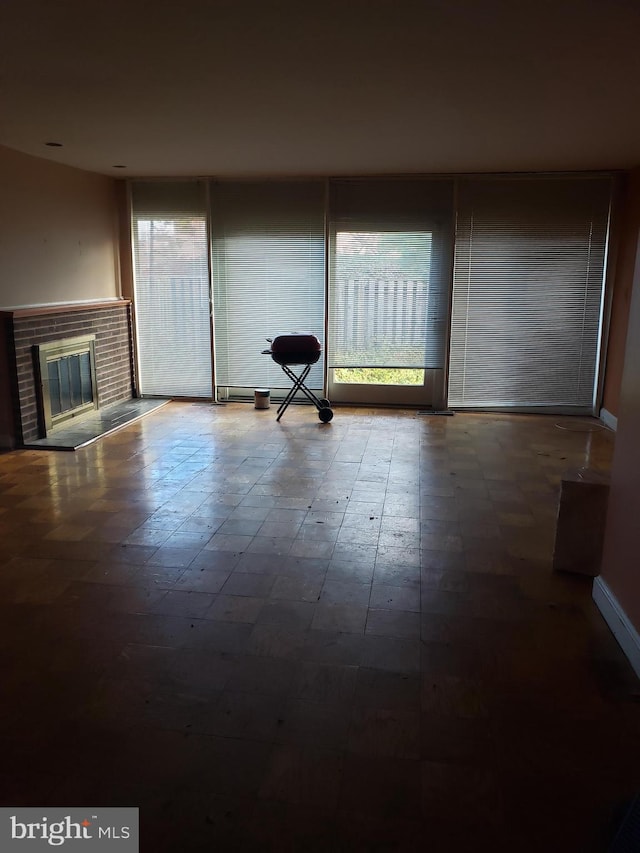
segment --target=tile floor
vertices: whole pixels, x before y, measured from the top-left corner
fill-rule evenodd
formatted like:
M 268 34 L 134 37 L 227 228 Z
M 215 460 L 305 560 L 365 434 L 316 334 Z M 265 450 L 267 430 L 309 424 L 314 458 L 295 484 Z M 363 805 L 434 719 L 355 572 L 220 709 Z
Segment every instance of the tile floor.
M 75 454 L 27 450 L 0 455 L 0 653 L 3 661 L 0 799 L 3 805 L 139 805 L 143 852 L 216 850 L 279 851 L 604 851 L 629 800 L 640 786 L 640 692 L 634 675 L 591 601 L 591 579 L 553 573 L 550 564 L 560 475 L 568 468 L 584 466 L 607 469 L 614 437 L 593 422 L 549 417 L 469 415 L 441 418 L 402 412 L 338 409 L 333 423 L 323 426 L 309 407 L 292 407 L 277 425 L 274 410 L 175 403 Z

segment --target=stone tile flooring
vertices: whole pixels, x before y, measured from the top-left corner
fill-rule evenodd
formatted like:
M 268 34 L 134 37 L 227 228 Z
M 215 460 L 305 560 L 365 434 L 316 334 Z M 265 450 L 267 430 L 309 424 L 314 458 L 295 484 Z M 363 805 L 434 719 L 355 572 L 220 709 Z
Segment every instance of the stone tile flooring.
M 22 450 L 0 456 L 0 653 L 3 661 L 0 796 L 3 805 L 139 805 L 143 851 L 339 851 L 604 851 L 640 781 L 640 692 L 634 675 L 591 600 L 591 579 L 552 573 L 551 560 L 560 476 L 571 467 L 609 468 L 614 436 L 591 421 L 548 417 L 457 414 L 454 418 L 423 417 L 413 412 L 338 408 L 332 424 L 322 425 L 308 407 L 292 407 L 278 425 L 273 410 L 175 403 L 73 454 Z

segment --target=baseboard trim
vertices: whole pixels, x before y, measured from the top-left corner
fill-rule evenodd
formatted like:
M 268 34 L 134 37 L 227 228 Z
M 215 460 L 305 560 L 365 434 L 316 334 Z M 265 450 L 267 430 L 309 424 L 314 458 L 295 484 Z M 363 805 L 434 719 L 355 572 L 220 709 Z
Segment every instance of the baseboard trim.
M 600 418 L 605 425 L 613 431 L 617 431 L 617 424 L 618 420 L 616 416 L 612 415 L 607 409 L 601 407 L 600 414 Z
M 615 596 L 605 581 L 599 575 L 594 582 L 592 596 L 595 603 L 632 666 L 636 674 L 640 679 L 640 635 L 631 622 Z

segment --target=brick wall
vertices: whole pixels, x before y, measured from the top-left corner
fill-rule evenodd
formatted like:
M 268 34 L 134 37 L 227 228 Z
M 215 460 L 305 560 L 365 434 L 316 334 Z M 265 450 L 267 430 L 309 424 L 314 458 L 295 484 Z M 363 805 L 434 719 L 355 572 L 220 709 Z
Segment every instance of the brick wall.
M 116 303 L 103 303 L 80 307 L 31 309 L 13 312 L 13 334 L 15 345 L 15 382 L 17 393 L 14 403 L 18 431 L 17 444 L 24 444 L 43 435 L 37 389 L 33 347 L 43 343 L 90 334 L 96 335 L 95 347 L 96 375 L 99 407 L 103 407 L 111 403 L 132 398 L 133 392 L 133 370 L 130 302 L 123 301 Z

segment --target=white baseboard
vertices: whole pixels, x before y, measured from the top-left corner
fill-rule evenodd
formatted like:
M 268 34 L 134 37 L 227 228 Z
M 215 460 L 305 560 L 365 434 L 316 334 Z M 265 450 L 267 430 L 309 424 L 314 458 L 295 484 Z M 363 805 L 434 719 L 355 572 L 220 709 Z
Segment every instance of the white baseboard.
M 602 615 L 631 664 L 636 674 L 640 679 L 640 635 L 631 622 L 606 582 L 600 576 L 595 579 L 592 594 L 593 599 Z
M 601 408 L 600 413 L 600 418 L 605 425 L 613 431 L 617 431 L 617 417 L 613 415 L 605 408 Z

